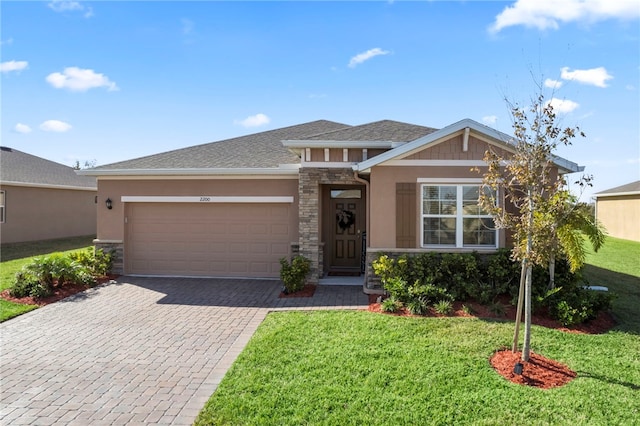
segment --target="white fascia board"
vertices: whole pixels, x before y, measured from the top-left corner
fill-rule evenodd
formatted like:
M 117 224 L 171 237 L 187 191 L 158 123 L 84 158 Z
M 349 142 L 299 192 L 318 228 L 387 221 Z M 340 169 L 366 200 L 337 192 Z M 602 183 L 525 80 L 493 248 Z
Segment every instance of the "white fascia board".
M 394 148 L 406 142 L 378 141 L 333 141 L 311 140 L 284 140 L 282 143 L 284 147 L 296 149 L 313 148 L 356 148 L 360 149 L 364 148 L 383 149 L 389 149 Z
M 593 197 L 597 199 L 600 198 L 612 197 L 627 196 L 640 195 L 640 191 L 630 191 L 628 192 L 611 193 L 601 194 L 594 194 Z
M 97 187 L 70 186 L 62 185 L 43 184 L 37 183 L 17 182 L 9 181 L 0 181 L 0 187 L 4 186 L 27 187 L 33 188 L 54 189 L 69 190 L 90 191 L 97 192 Z
M 202 196 L 121 196 L 121 202 L 152 203 L 294 203 L 294 196 L 212 196 L 204 195 Z
M 233 176 L 244 175 L 297 175 L 300 165 L 288 165 L 283 165 L 278 168 L 215 168 L 193 169 L 89 169 L 78 171 L 78 174 L 92 176 L 191 176 L 214 175 L 229 175 Z

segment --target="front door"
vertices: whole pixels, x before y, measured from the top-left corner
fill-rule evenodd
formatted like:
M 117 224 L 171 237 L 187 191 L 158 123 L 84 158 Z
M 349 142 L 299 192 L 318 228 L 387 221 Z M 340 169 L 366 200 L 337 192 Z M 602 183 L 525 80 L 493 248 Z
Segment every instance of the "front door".
M 362 233 L 366 228 L 366 217 L 364 203 L 364 192 L 362 188 L 348 188 L 346 189 L 330 189 L 329 215 L 329 242 L 330 252 L 328 257 L 330 261 L 329 270 L 333 272 L 350 272 L 359 273 L 360 269 L 362 250 Z

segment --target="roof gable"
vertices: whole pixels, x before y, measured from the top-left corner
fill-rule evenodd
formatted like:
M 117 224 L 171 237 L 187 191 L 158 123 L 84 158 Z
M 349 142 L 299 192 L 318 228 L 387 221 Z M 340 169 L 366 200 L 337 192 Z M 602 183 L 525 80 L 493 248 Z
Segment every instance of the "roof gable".
M 445 141 L 457 133 L 468 129 L 482 140 L 507 150 L 513 150 L 513 137 L 484 125 L 470 119 L 464 119 L 446 127 L 430 133 L 420 138 L 392 149 L 371 159 L 358 164 L 357 170 L 363 172 L 367 171 L 375 166 L 391 160 L 401 159 L 414 154 L 431 146 Z M 554 156 L 553 159 L 554 163 L 562 170 L 568 173 L 582 171 L 584 168 L 574 163 L 560 157 Z
M 0 147 L 0 182 L 3 184 L 14 184 L 26 186 L 63 187 L 96 189 L 96 182 L 95 178 L 86 176 L 79 176 L 73 168 L 65 165 L 48 160 L 7 147 Z

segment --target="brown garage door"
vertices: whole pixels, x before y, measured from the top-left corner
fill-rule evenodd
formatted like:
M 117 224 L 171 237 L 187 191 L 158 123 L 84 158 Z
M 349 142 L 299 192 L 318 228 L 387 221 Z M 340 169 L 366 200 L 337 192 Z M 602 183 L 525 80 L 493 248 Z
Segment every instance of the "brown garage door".
M 279 259 L 289 254 L 291 235 L 289 223 L 290 204 L 218 204 L 210 203 L 200 204 L 178 203 L 130 203 L 127 230 L 127 244 L 125 248 L 126 273 L 150 275 L 243 277 L 279 277 Z

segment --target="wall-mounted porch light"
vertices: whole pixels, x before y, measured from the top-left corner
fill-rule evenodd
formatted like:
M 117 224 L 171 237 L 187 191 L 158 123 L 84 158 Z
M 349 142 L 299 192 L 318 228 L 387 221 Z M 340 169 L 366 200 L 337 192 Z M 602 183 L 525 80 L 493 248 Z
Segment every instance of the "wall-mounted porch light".
M 107 198 L 105 202 L 107 209 L 112 209 L 113 205 L 112 207 L 112 200 L 109 198 Z

